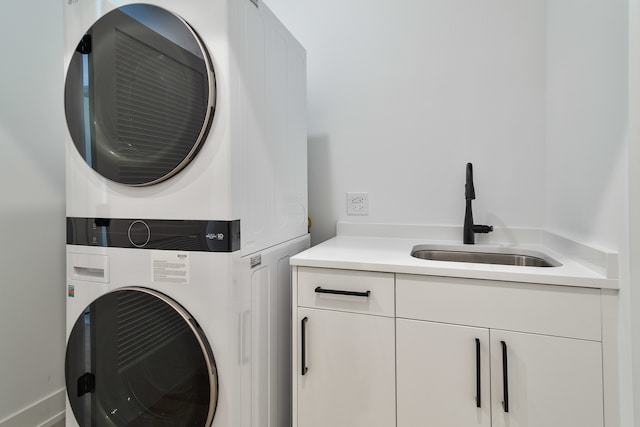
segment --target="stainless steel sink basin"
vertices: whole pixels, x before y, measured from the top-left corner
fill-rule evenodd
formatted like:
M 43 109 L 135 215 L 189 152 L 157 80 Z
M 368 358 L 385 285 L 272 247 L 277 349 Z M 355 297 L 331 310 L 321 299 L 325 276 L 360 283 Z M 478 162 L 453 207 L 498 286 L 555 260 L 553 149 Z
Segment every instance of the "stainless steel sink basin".
M 471 248 L 456 246 L 434 245 L 419 245 L 414 247 L 411 253 L 412 257 L 428 260 L 473 263 L 494 264 L 518 266 L 543 267 L 555 267 L 563 265 L 550 257 L 540 252 L 528 250 L 517 250 L 506 248 Z

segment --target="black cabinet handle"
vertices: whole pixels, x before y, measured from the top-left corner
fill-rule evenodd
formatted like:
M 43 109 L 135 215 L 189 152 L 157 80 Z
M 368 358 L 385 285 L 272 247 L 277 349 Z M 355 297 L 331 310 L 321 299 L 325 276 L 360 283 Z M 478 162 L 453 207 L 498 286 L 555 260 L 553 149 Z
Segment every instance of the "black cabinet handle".
M 363 297 L 369 297 L 371 293 L 371 291 L 360 292 L 354 291 L 335 290 L 331 289 L 324 289 L 319 286 L 315 288 L 315 292 L 318 293 L 330 294 L 343 295 Z
M 508 369 L 507 350 L 507 346 L 505 342 L 501 341 L 502 350 L 503 368 L 503 400 L 502 404 L 504 412 L 507 413 L 509 412 L 509 406 L 508 383 Z
M 477 337 L 475 340 L 476 350 L 476 407 L 481 409 L 481 366 L 480 345 L 480 341 Z
M 306 365 L 306 325 L 308 318 L 304 317 L 301 321 L 301 375 L 305 375 L 309 369 Z

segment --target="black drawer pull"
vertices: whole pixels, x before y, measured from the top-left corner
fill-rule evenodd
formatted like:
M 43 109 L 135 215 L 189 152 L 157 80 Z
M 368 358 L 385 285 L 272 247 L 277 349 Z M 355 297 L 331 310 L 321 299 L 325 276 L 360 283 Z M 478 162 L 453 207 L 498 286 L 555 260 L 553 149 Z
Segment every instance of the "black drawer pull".
M 301 321 L 301 375 L 305 375 L 309 369 L 306 365 L 306 323 L 309 319 L 305 316 Z
M 503 400 L 502 404 L 504 412 L 507 413 L 509 412 L 509 402 L 508 383 L 507 348 L 505 341 L 501 341 L 502 350 L 503 368 Z
M 477 408 L 481 408 L 481 368 L 480 345 L 480 341 L 478 338 L 475 339 L 476 349 L 476 404 Z
M 371 292 L 371 291 L 360 292 L 354 291 L 335 290 L 331 289 L 324 289 L 319 286 L 315 288 L 315 292 L 318 293 L 330 294 L 343 295 L 352 296 L 365 297 L 365 298 L 370 296 Z

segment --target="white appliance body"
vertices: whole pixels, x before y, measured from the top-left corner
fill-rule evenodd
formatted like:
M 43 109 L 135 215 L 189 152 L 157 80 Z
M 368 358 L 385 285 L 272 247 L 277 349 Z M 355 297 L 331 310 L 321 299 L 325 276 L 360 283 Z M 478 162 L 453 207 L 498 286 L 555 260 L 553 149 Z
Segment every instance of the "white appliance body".
M 94 108 L 103 101 L 90 94 L 106 88 L 96 82 L 106 73 L 95 64 L 110 68 L 110 59 L 95 62 L 90 56 L 99 50 L 98 24 L 132 6 L 121 0 L 68 0 L 64 6 L 66 75 L 81 79 L 74 92 L 64 91 L 69 130 L 66 138 L 67 232 L 67 427 L 138 425 L 166 426 L 185 424 L 193 412 L 208 408 L 196 424 L 217 427 L 282 427 L 290 424 L 290 274 L 287 258 L 307 248 L 306 52 L 262 2 L 251 0 L 149 0 L 146 6 L 167 11 L 195 35 L 199 47 L 207 52 L 206 75 L 211 90 L 198 144 L 175 169 L 158 179 L 126 183 L 100 171 L 97 154 L 130 171 L 156 153 L 148 149 L 144 155 L 132 155 L 147 142 L 122 138 L 116 125 L 118 149 L 99 143 L 104 130 L 100 124 L 118 120 L 125 122 L 139 112 L 122 112 L 113 100 Z M 153 75 L 153 65 L 135 62 L 142 58 L 168 63 L 162 50 L 154 54 L 154 44 L 138 44 L 148 53 L 130 52 L 132 64 L 125 82 L 135 80 L 138 67 Z M 117 71 L 113 81 L 106 81 L 107 92 L 129 95 L 129 86 L 116 83 Z M 151 90 L 151 110 L 158 113 L 157 101 L 165 96 L 162 90 Z M 198 372 L 189 372 L 191 350 L 180 351 L 183 346 L 193 349 Z M 150 139 L 161 152 L 164 130 Z M 179 383 L 180 373 L 199 379 L 190 385 Z M 154 119 L 167 131 L 164 121 L 183 120 L 169 115 Z M 142 31 L 154 38 L 164 38 L 151 25 Z M 125 133 L 145 128 L 137 118 Z M 70 110 L 80 114 L 80 119 L 69 121 Z M 114 69 L 126 62 L 114 57 Z M 195 396 L 194 409 L 183 408 Z M 146 79 L 147 86 L 154 86 L 154 78 Z M 162 360 L 173 362 L 163 369 Z M 162 87 L 164 73 L 156 81 Z
M 79 153 L 69 133 L 66 137 L 67 217 L 198 220 L 242 220 L 241 252 L 248 254 L 307 233 L 306 66 L 306 51 L 264 4 L 259 1 L 257 6 L 250 0 L 193 0 L 178 2 L 170 0 L 152 0 L 147 3 L 167 10 L 184 20 L 198 35 L 211 60 L 215 90 L 215 110 L 208 133 L 192 160 L 181 170 L 166 180 L 151 185 L 137 186 L 125 185 L 103 177 L 89 166 Z M 96 21 L 129 2 L 116 0 L 73 0 L 65 3 L 64 13 L 65 31 L 64 61 L 68 68 L 79 42 Z
M 67 341 L 77 343 L 70 334 L 78 334 L 78 323 L 87 328 L 91 324 L 113 324 L 119 336 L 123 321 L 118 317 L 97 309 L 92 315 L 90 323 L 82 320 L 91 303 L 118 290 L 152 290 L 160 293 L 186 310 L 201 329 L 211 352 L 217 374 L 214 394 L 217 401 L 211 427 L 281 427 L 291 424 L 290 373 L 290 318 L 289 313 L 290 289 L 289 257 L 309 247 L 308 235 L 246 257 L 241 257 L 238 251 L 231 253 L 217 253 L 178 251 L 164 251 L 67 245 Z M 127 380 L 110 401 L 93 396 L 90 389 L 80 398 L 90 402 L 84 416 L 89 421 L 79 425 L 67 397 L 66 427 L 76 427 L 80 425 L 119 426 L 117 414 L 125 412 L 125 406 L 137 398 L 141 401 L 150 386 L 139 380 Z M 88 361 L 78 372 L 101 364 L 100 357 L 112 363 L 100 347 L 100 326 L 80 334 L 82 348 L 67 348 L 67 364 L 73 351 L 85 358 L 85 348 L 93 348 L 95 353 L 86 352 Z M 140 319 L 149 318 L 148 322 L 137 321 L 138 340 L 148 336 L 155 325 L 161 324 L 161 315 L 151 309 L 138 315 Z M 181 279 L 169 280 L 157 271 L 162 263 L 177 256 L 183 263 Z M 67 365 L 67 382 L 69 395 L 80 395 L 79 375 L 69 376 L 73 370 Z M 127 340 L 119 340 L 114 354 L 127 353 Z M 97 373 L 93 385 L 96 390 L 113 378 L 100 378 Z M 145 348 L 140 359 L 157 350 Z M 183 425 L 174 419 L 168 419 L 168 425 Z M 136 368 L 137 373 L 147 368 Z M 152 375 L 148 383 L 155 382 Z M 162 371 L 161 366 L 154 369 Z

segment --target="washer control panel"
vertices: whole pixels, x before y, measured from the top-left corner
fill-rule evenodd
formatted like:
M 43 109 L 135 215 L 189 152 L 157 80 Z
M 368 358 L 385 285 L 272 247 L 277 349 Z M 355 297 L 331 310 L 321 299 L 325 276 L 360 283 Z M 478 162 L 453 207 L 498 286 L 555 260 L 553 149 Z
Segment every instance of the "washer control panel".
M 214 221 L 192 220 L 123 219 L 93 218 L 73 218 L 67 218 L 67 244 L 74 245 L 150 249 L 217 252 L 233 252 L 240 249 L 240 220 L 218 220 Z

